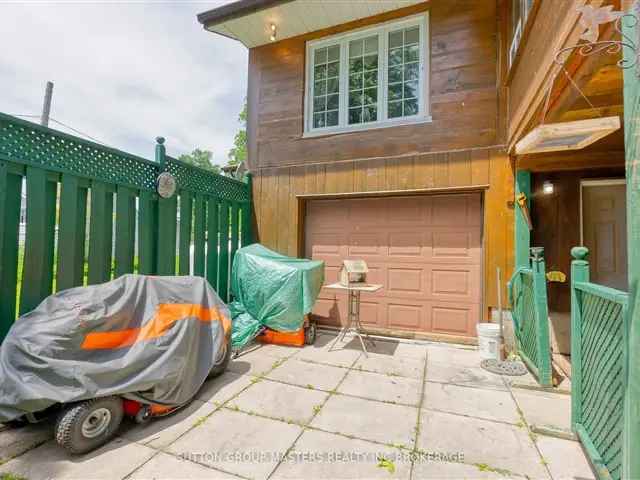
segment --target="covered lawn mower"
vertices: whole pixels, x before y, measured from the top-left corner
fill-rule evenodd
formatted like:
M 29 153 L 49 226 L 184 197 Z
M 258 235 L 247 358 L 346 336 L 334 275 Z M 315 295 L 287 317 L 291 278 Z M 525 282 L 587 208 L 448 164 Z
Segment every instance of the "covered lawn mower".
M 255 338 L 262 342 L 298 346 L 315 343 L 316 326 L 308 317 L 318 296 L 324 280 L 324 262 L 288 257 L 274 252 L 259 244 L 254 244 L 237 250 L 234 258 L 231 281 L 235 300 L 229 306 L 233 321 L 232 345 L 236 352 Z
M 0 348 L 0 422 L 23 421 L 35 422 L 56 412 L 55 438 L 58 443 L 73 453 L 84 453 L 103 445 L 114 435 L 126 414 L 142 424 L 155 416 L 166 415 L 189 403 L 206 380 L 225 371 L 231 355 L 231 324 L 228 309 L 204 278 L 196 277 L 157 277 L 137 275 L 126 275 L 105 284 L 70 289 L 49 296 L 34 310 L 16 320 Z

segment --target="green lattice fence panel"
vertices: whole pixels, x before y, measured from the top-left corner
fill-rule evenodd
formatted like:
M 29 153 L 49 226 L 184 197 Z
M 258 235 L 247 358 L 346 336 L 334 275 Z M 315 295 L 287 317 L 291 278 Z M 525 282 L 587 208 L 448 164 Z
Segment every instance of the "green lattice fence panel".
M 542 251 L 534 249 L 538 253 L 530 259 L 530 267 L 520 267 L 516 269 L 508 285 L 518 352 L 520 356 L 542 386 L 552 386 L 551 352 L 549 341 L 549 330 L 545 272 L 544 261 L 541 256 Z
M 229 275 L 233 255 L 239 246 L 250 243 L 251 192 L 250 177 L 246 183 L 191 166 L 166 155 L 161 140 L 156 147 L 156 162 L 0 113 L 0 341 L 18 315 L 28 312 L 52 292 L 85 284 L 102 282 L 126 273 L 206 276 L 225 299 L 229 299 Z M 157 176 L 164 171 L 172 173 L 177 183 L 176 195 L 168 199 L 159 198 L 155 191 Z
M 627 316 L 628 294 L 620 291 L 589 282 L 589 267 L 586 258 L 587 248 L 575 248 L 572 252 L 574 259 L 572 266 L 572 425 L 584 446 L 594 466 L 599 478 L 611 478 L 615 480 L 623 478 L 623 450 L 624 406 L 626 386 L 627 352 Z

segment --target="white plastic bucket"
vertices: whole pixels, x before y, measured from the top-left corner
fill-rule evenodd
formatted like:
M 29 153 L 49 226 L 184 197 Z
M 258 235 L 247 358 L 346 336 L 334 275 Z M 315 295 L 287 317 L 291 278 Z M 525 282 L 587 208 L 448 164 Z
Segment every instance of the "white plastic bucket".
M 500 340 L 500 328 L 499 324 L 493 323 L 479 323 L 477 326 L 479 349 L 480 355 L 482 359 L 493 359 L 500 360 L 501 341 Z

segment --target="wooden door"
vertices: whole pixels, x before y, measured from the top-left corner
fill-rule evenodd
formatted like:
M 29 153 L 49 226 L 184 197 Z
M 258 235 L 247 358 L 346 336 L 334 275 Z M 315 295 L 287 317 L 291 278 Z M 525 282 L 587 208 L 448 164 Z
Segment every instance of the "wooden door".
M 588 182 L 582 185 L 583 243 L 589 250 L 589 257 L 591 268 L 591 281 L 624 291 L 628 291 L 627 266 L 627 236 L 626 213 L 626 183 L 602 181 L 604 182 Z

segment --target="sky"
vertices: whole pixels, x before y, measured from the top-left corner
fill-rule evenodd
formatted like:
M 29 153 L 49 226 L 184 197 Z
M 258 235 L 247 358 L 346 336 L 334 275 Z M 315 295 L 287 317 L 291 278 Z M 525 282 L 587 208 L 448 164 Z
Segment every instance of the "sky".
M 40 115 L 46 82 L 54 81 L 51 117 L 108 145 L 149 159 L 153 158 L 155 139 L 159 135 L 166 138 L 167 153 L 175 157 L 199 147 L 212 151 L 214 163 L 224 164 L 236 132 L 241 126 L 237 119 L 246 96 L 248 50 L 240 43 L 205 31 L 196 19 L 196 15 L 232 0 L 192 1 L 140 1 L 16 1 L 0 0 L 0 111 L 9 114 Z M 69 129 L 52 122 L 49 126 L 73 134 Z M 25 118 L 38 123 L 39 118 Z

